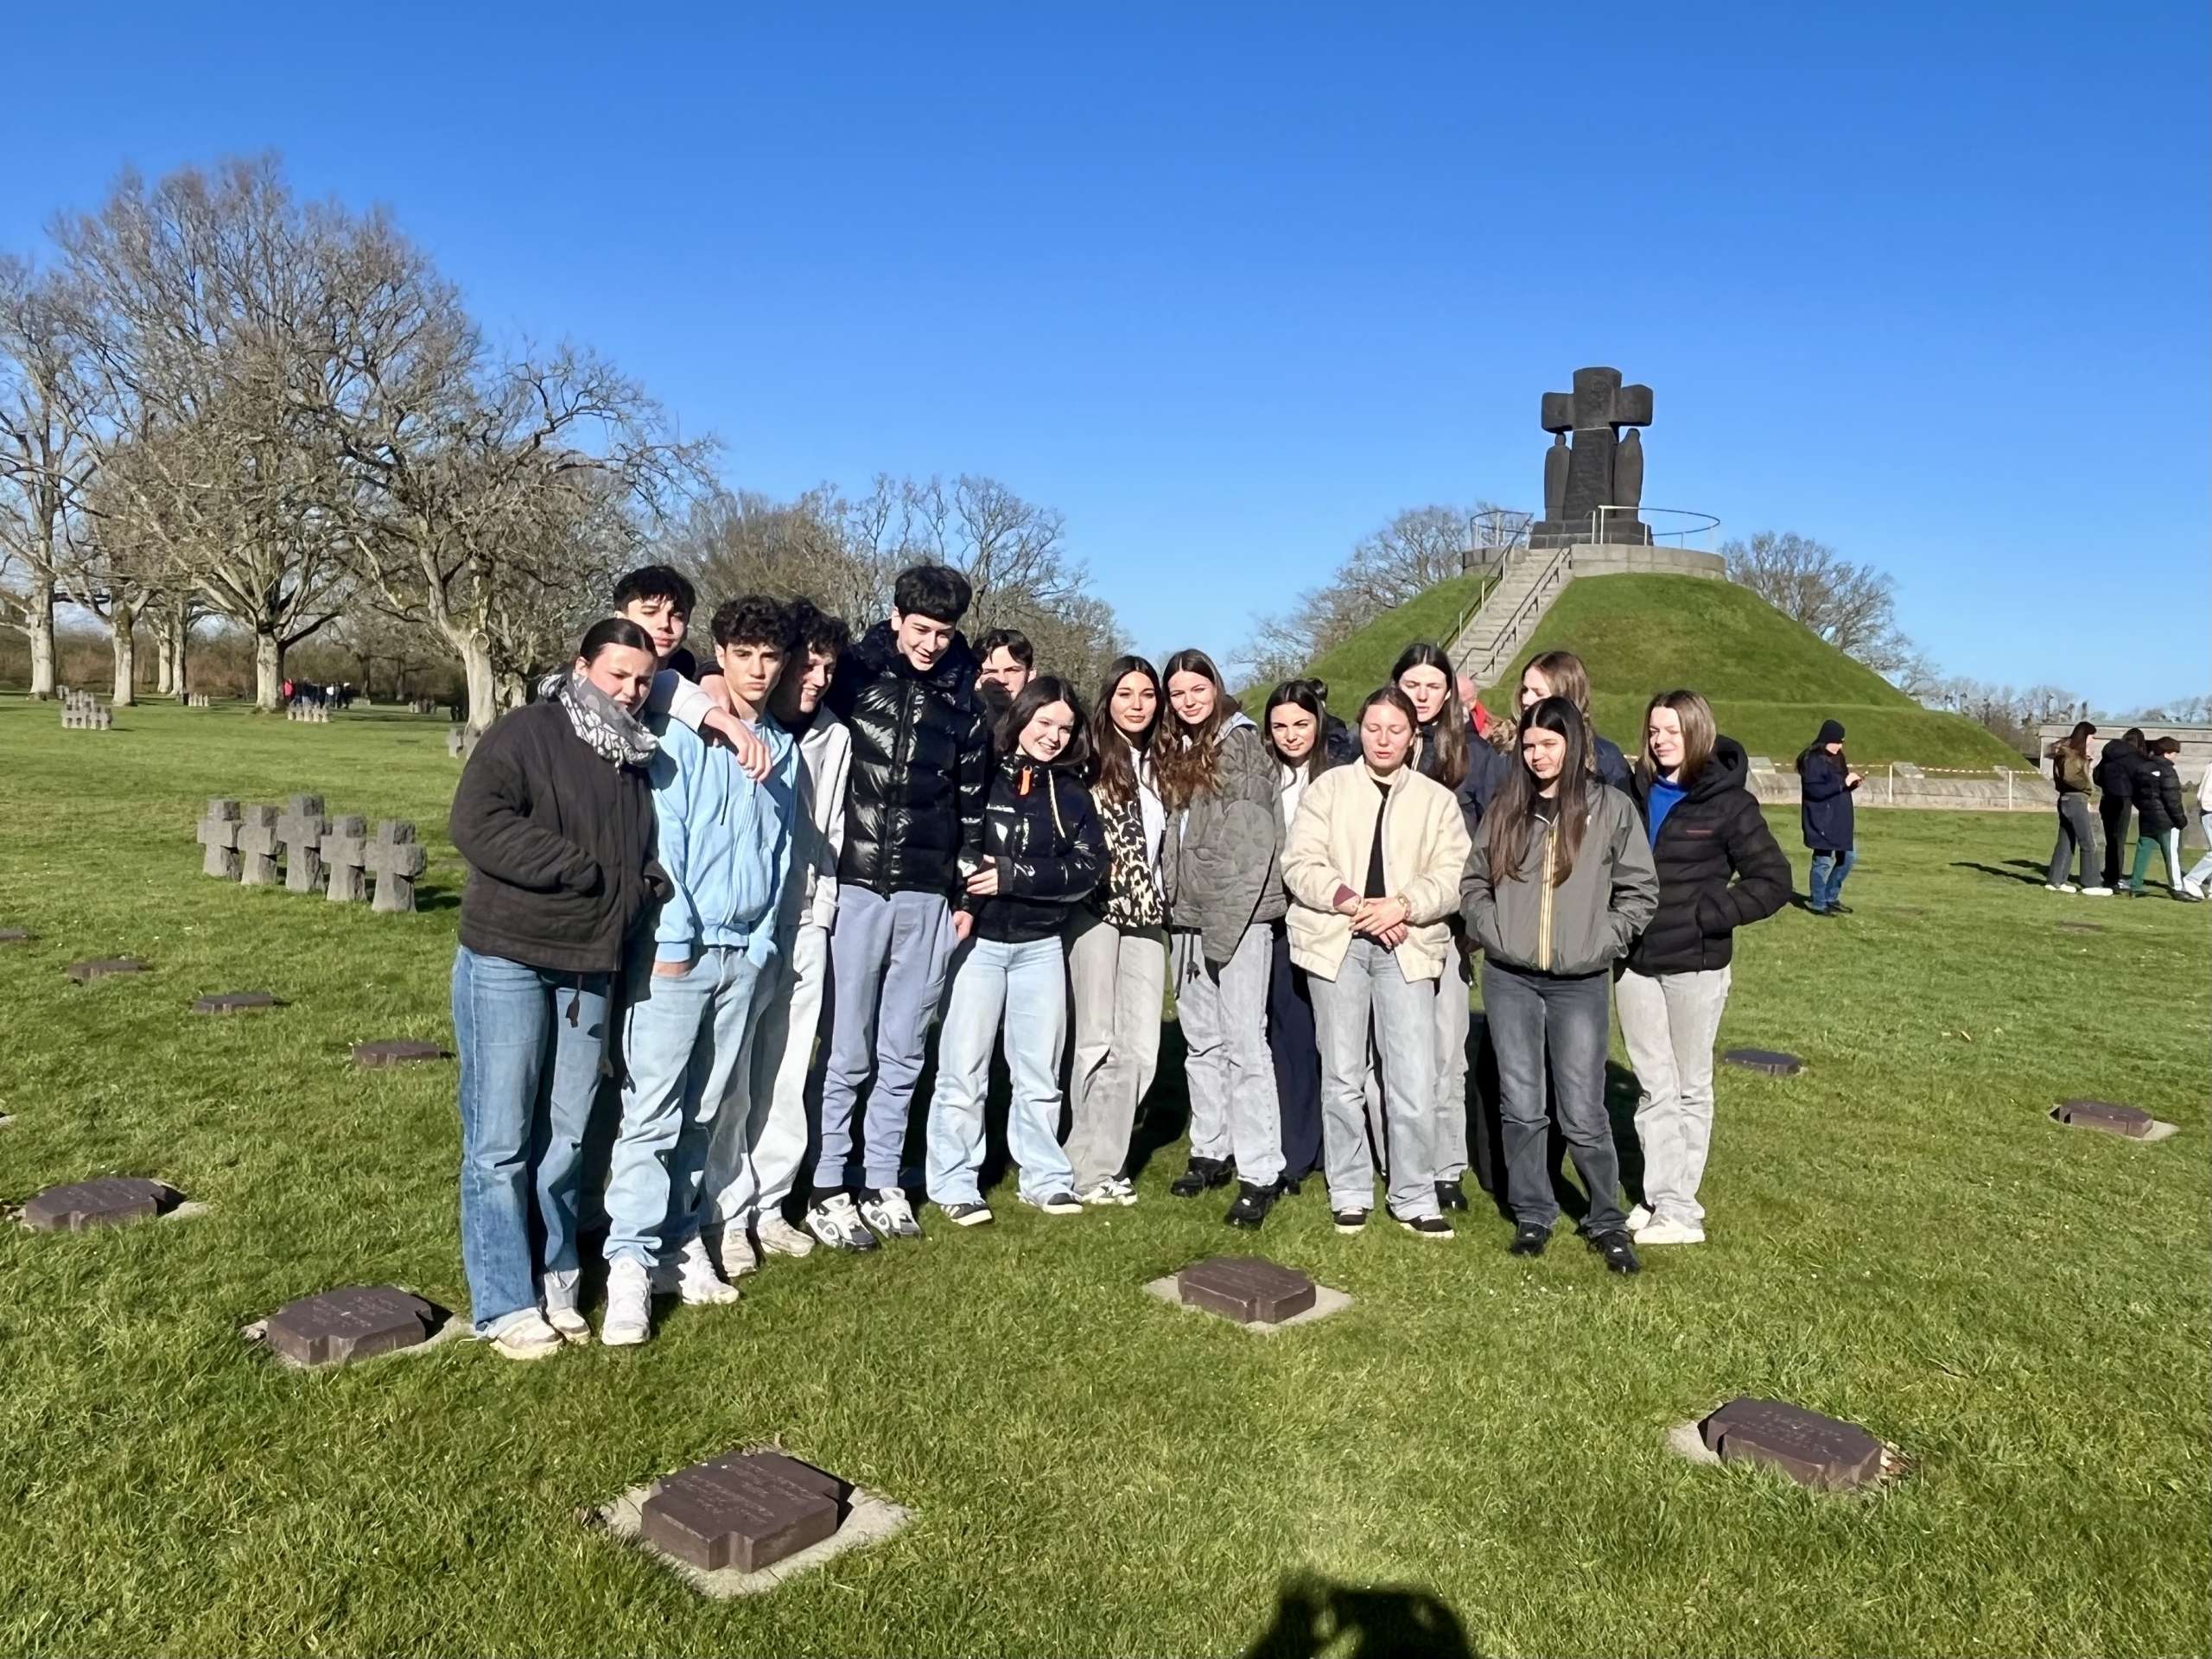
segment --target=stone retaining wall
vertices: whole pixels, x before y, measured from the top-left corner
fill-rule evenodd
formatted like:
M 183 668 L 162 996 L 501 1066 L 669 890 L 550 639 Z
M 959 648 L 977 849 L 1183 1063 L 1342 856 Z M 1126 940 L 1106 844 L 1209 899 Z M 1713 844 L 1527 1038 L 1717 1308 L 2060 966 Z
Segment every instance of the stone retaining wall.
M 2055 793 L 2047 780 L 2025 770 L 2012 773 L 2009 785 L 2005 778 L 1989 775 L 1894 774 L 1884 767 L 1866 776 L 1854 798 L 1857 807 L 1888 807 L 1959 810 L 2005 810 L 2049 812 L 2055 809 Z M 1751 772 L 1747 785 L 1763 804 L 1796 804 L 1801 801 L 1800 781 L 1794 770 L 1780 768 Z

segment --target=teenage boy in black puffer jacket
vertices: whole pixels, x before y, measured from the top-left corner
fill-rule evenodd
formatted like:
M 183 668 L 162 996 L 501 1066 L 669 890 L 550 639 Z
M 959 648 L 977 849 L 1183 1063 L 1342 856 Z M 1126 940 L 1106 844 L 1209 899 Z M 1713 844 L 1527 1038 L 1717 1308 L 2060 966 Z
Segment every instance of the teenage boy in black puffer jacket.
M 2118 740 L 2107 742 L 2103 747 L 2091 779 L 2101 796 L 2100 814 L 2105 838 L 2101 886 L 2111 890 L 2120 887 L 2138 777 L 2141 774 L 2144 734 L 2139 727 L 2132 727 Z
M 973 926 L 963 872 L 979 864 L 992 753 L 975 685 L 978 664 L 957 627 L 971 598 L 968 581 L 949 567 L 924 564 L 899 574 L 890 620 L 876 625 L 842 660 L 826 701 L 852 734 L 837 910 L 831 943 L 834 1014 L 823 1086 L 819 1155 L 806 1225 L 823 1243 L 843 1250 L 873 1249 L 876 1236 L 921 1236 L 899 1181 L 910 1104 L 951 953 Z M 866 1195 L 857 1210 L 844 1186 L 861 1088 L 872 1071 L 862 1168 Z

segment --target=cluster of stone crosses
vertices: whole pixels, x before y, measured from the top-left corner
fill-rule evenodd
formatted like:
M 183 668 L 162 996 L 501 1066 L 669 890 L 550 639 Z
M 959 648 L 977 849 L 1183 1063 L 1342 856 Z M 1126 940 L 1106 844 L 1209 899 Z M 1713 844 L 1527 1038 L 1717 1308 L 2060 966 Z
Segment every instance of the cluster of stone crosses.
M 327 702 L 300 698 L 295 698 L 287 704 L 286 715 L 288 721 L 312 723 L 328 723 L 331 716 L 331 706 Z
M 112 728 L 112 709 L 100 703 L 92 692 L 63 689 L 60 692 L 61 709 L 61 725 L 64 729 L 97 730 L 105 731 Z
M 400 913 L 416 910 L 416 882 L 426 869 L 427 857 L 412 821 L 381 820 L 372 835 L 363 815 L 327 816 L 321 795 L 295 794 L 285 809 L 215 797 L 194 831 L 204 852 L 202 874 L 247 886 L 276 886 L 280 881 L 290 892 L 308 895 L 320 891 L 333 903 L 360 902 L 370 896 L 369 879 L 374 877 L 372 911 Z

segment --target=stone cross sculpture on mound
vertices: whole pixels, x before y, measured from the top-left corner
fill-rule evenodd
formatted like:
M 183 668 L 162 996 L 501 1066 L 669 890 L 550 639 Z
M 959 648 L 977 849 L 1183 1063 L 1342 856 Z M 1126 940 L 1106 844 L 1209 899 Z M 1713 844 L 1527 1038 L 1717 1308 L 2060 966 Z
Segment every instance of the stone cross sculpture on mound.
M 1585 367 L 1573 372 L 1571 392 L 1545 392 L 1541 399 L 1541 425 L 1555 437 L 1544 461 L 1544 518 L 1529 527 L 1530 547 L 1560 547 L 1581 543 L 1649 543 L 1650 530 L 1637 518 L 1643 479 L 1643 458 L 1637 428 L 1652 423 L 1653 401 L 1649 386 L 1624 384 L 1619 371 L 1607 367 Z

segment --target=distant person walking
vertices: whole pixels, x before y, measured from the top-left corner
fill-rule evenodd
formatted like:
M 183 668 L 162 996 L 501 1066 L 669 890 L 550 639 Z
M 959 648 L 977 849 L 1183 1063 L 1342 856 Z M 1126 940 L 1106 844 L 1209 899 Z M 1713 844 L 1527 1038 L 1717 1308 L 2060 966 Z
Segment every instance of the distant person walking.
M 485 734 L 465 767 L 450 813 L 450 837 L 468 866 L 452 982 L 452 1009 L 460 1057 L 461 1232 L 474 1327 L 505 1357 L 532 1360 L 590 1337 L 578 1307 L 577 1206 L 583 1143 L 608 1037 L 610 982 L 652 900 L 672 891 L 654 858 L 655 821 L 648 771 L 658 745 L 638 719 L 652 683 L 658 657 L 645 630 L 624 618 L 607 618 L 585 632 L 572 669 L 550 677 L 539 701 L 505 715 Z
M 2200 834 L 2208 847 L 2206 854 L 2183 878 L 2183 889 L 2192 898 L 2204 898 L 2207 880 L 2212 880 L 2212 763 L 2208 765 L 2199 781 L 2196 800 Z
M 1465 868 L 1462 910 L 1468 930 L 1484 953 L 1482 997 L 1499 1068 L 1508 1198 L 1517 1224 L 1512 1254 L 1541 1255 L 1558 1216 L 1545 1103 L 1548 1057 L 1560 1127 L 1589 1196 L 1585 1232 L 1611 1271 L 1633 1274 L 1639 1267 L 1620 1201 L 1618 1164 L 1604 1097 L 1611 968 L 1654 917 L 1660 893 L 1649 843 L 1629 797 L 1599 783 L 1588 764 L 1589 726 L 1571 701 L 1549 696 L 1525 709 L 1521 724 L 1519 763 L 1482 819 Z
M 1633 778 L 1637 802 L 1660 881 L 1656 913 L 1635 942 L 1616 985 L 1621 1032 L 1641 1089 L 1635 1123 L 1644 1155 L 1644 1205 L 1630 1214 L 1631 1234 L 1637 1244 L 1701 1244 L 1705 1211 L 1697 1200 L 1713 1122 L 1713 1049 L 1732 982 L 1732 931 L 1770 916 L 1789 901 L 1791 869 L 1745 784 L 1749 767 L 1742 746 L 1717 733 L 1710 704 L 1693 690 L 1675 690 L 1655 696 L 1647 709 L 1645 744 Z
M 2099 885 L 2108 891 L 2120 886 L 2138 775 L 2143 771 L 2142 753 L 2145 739 L 2141 728 L 2131 727 L 2117 741 L 2105 743 L 2093 773 L 2093 782 L 2101 797 L 2100 811 L 2104 837 L 2102 870 Z
M 1851 767 L 1844 752 L 1845 727 L 1831 718 L 1823 722 L 1813 744 L 1797 757 L 1796 766 L 1801 780 L 1801 814 L 1804 842 L 1813 854 L 1808 906 L 1815 915 L 1845 915 L 1852 912 L 1840 902 L 1843 885 L 1856 861 L 1853 793 L 1863 780 Z
M 2144 886 L 2154 847 L 2163 858 L 2171 898 L 2194 902 L 2200 895 L 2187 891 L 2183 882 L 2180 853 L 2181 830 L 2186 820 L 2179 775 L 2172 758 L 2178 752 L 2179 743 L 2169 735 L 2148 742 L 2136 780 L 2138 831 L 2129 891 L 2132 897 L 2145 897 Z
M 2052 744 L 2048 751 L 2053 783 L 2056 791 L 2057 837 L 2049 865 L 2046 887 L 2050 891 L 2109 897 L 2110 888 L 2094 884 L 2092 869 L 2097 860 L 2097 842 L 2088 804 L 2093 781 L 2087 746 L 2097 729 L 2093 723 L 2082 720 L 2068 737 Z M 2078 858 L 2078 883 L 2066 880 L 2069 859 Z

